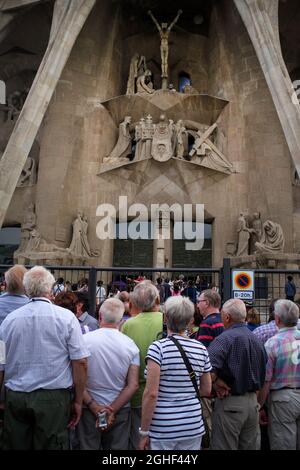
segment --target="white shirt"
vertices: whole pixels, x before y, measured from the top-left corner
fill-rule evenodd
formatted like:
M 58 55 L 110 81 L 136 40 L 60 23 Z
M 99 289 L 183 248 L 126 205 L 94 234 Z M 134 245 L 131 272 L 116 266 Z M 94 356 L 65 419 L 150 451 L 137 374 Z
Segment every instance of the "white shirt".
M 102 286 L 97 286 L 96 294 L 96 298 L 99 298 L 100 300 L 100 301 L 105 299 L 106 297 L 106 291 L 104 287 Z
M 9 314 L 0 326 L 0 340 L 5 341 L 6 351 L 6 365 L 0 365 L 0 370 L 5 370 L 5 384 L 7 388 L 14 391 L 29 392 L 39 389 L 66 389 L 73 385 L 71 360 L 78 360 L 89 356 L 88 350 L 84 346 L 82 333 L 77 319 L 73 313 L 68 310 L 52 304 L 47 298 L 35 298 L 24 306 Z
M 130 338 L 114 328 L 102 328 L 88 333 L 83 336 L 84 342 L 90 353 L 88 360 L 88 368 L 87 389 L 93 399 L 100 404 L 109 404 L 117 398 L 126 385 L 126 379 L 130 365 L 140 366 L 140 361 L 139 350 L 135 344 Z

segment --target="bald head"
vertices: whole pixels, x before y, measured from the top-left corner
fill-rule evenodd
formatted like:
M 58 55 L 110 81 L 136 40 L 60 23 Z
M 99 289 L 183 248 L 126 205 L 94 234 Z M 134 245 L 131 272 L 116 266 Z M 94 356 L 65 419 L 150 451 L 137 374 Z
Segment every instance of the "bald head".
M 25 292 L 23 281 L 24 276 L 27 271 L 25 267 L 21 265 L 16 265 L 11 268 L 5 273 L 5 280 L 7 288 L 8 293 L 19 295 L 23 295 Z
M 239 299 L 231 299 L 224 303 L 222 310 L 222 319 L 225 327 L 230 325 L 231 324 L 236 323 L 240 323 L 245 322 L 247 314 L 246 309 L 246 307 L 243 301 Z

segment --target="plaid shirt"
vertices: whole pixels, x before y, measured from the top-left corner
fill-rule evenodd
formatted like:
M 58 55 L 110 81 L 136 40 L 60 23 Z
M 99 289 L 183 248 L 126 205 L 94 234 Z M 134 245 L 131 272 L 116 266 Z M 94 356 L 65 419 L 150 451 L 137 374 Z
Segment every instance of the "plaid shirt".
M 253 334 L 257 337 L 263 341 L 265 344 L 267 340 L 277 334 L 278 330 L 277 326 L 276 325 L 275 320 L 272 321 L 257 328 L 253 331 Z
M 266 342 L 265 347 L 268 355 L 268 359 L 266 375 L 266 381 L 271 382 L 270 390 L 276 390 L 284 388 L 300 388 L 300 331 L 295 327 L 290 328 L 283 328 L 273 337 Z
M 261 389 L 265 380 L 265 376 L 267 356 L 264 346 L 260 340 L 253 335 L 244 322 L 239 324 L 235 324 L 226 330 L 211 342 L 208 349 L 210 359 L 213 370 L 231 389 L 231 395 L 243 395 L 249 392 L 254 392 Z

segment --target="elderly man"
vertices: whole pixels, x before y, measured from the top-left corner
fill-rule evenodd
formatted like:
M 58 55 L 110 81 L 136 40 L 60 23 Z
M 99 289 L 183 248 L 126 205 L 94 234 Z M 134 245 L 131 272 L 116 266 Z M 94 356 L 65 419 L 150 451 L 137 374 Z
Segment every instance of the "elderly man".
M 266 364 L 266 353 L 262 342 L 254 336 L 252 332 L 248 329 L 245 322 L 246 316 L 246 308 L 244 302 L 238 299 L 231 299 L 224 304 L 221 313 L 225 331 L 212 342 L 208 349 L 212 367 L 212 379 L 217 396 L 212 417 L 212 429 L 211 448 L 215 450 L 256 450 L 259 431 L 259 406 L 257 400 L 257 393 L 263 386 L 265 378 Z
M 299 316 L 299 307 L 290 300 L 278 300 L 275 305 L 275 321 L 279 331 L 276 335 L 271 338 L 266 342 L 265 346 L 268 356 L 266 381 L 259 397 L 260 404 L 263 405 L 269 392 L 269 431 L 270 445 L 272 450 L 300 450 L 300 332 L 297 328 L 297 324 Z
M 79 421 L 81 414 L 83 395 L 86 379 L 87 358 L 89 354 L 84 346 L 80 327 L 73 313 L 58 306 L 52 305 L 50 301 L 55 280 L 51 273 L 42 267 L 36 266 L 26 273 L 24 277 L 25 290 L 30 299 L 29 303 L 8 315 L 0 327 L 0 340 L 6 344 L 6 364 L 0 366 L 0 386 L 5 376 L 6 397 L 4 423 L 4 449 L 17 450 L 37 449 L 44 450 L 68 449 L 69 443 L 67 426 L 75 426 Z M 74 400 L 72 406 L 72 415 L 70 420 L 71 402 L 71 388 L 74 383 Z
M 157 339 L 162 332 L 163 328 L 163 317 L 162 313 L 158 311 L 160 307 L 160 297 L 157 288 L 153 285 L 151 281 L 141 281 L 134 289 L 130 297 L 131 302 L 141 313 L 125 322 L 122 331 L 134 341 L 138 348 L 140 353 L 140 364 L 144 365 L 149 346 Z M 130 444 L 130 449 L 137 449 L 138 447 L 140 438 L 138 430 L 141 422 L 141 414 L 142 398 L 145 386 L 144 369 L 145 368 L 141 367 L 139 377 L 139 388 L 131 402 L 131 421 Z
M 16 265 L 9 269 L 5 274 L 5 279 L 7 290 L 7 292 L 0 296 L 0 325 L 4 320 L 9 313 L 28 303 L 29 299 L 25 294 L 23 283 L 23 279 L 24 275 L 27 271 L 24 266 L 20 265 Z
M 100 329 L 89 333 L 83 337 L 90 354 L 88 361 L 88 373 L 87 386 L 84 396 L 85 408 L 78 429 L 78 434 L 81 450 L 127 450 L 129 441 L 130 419 L 130 400 L 138 388 L 139 367 L 140 361 L 138 348 L 132 340 L 117 329 L 124 313 L 124 304 L 118 299 L 112 298 L 106 300 L 99 309 Z M 111 427 L 102 429 L 95 427 L 98 412 L 105 412 L 108 424 L 113 423 Z
M 213 340 L 224 331 L 224 326 L 221 319 L 221 315 L 219 311 L 221 304 L 221 299 L 220 294 L 213 290 L 210 289 L 202 291 L 198 301 L 198 306 L 200 313 L 203 317 L 203 321 L 200 325 L 197 335 L 196 339 L 201 342 L 207 348 Z

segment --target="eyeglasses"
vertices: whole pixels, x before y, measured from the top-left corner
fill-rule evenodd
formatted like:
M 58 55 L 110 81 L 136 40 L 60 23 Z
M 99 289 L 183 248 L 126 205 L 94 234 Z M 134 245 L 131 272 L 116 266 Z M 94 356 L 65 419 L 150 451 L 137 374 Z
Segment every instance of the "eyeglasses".
M 201 299 L 203 300 L 198 300 L 198 303 L 203 302 L 205 302 L 203 301 L 207 302 L 207 299 Z

